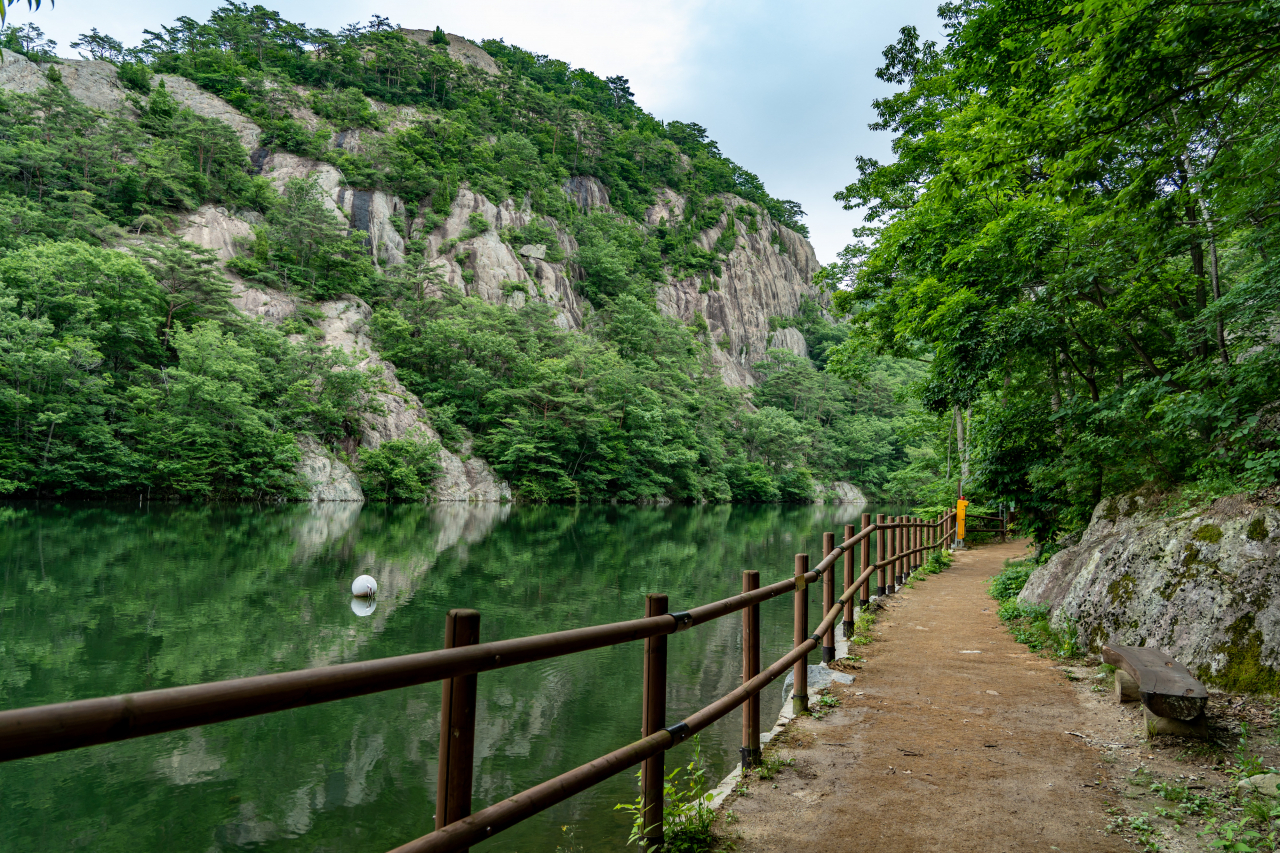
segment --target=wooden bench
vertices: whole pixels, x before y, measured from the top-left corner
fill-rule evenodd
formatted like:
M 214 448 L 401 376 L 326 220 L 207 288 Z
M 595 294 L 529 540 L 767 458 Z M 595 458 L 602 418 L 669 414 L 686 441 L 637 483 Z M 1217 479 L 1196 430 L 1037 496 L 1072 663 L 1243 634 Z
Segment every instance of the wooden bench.
M 1122 701 L 1140 698 L 1150 727 L 1154 733 L 1204 736 L 1207 732 L 1206 708 L 1208 695 L 1205 686 L 1193 676 L 1183 664 L 1153 648 L 1105 645 L 1102 652 L 1103 661 L 1116 667 L 1116 695 Z M 1132 684 L 1124 684 L 1126 675 Z

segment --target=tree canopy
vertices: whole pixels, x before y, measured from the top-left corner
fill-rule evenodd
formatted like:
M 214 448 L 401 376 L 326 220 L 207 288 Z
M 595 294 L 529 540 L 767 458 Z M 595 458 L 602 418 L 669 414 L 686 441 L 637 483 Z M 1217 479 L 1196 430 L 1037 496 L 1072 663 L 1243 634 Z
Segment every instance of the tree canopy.
M 894 163 L 859 158 L 859 177 L 835 196 L 850 208 L 862 208 L 871 227 L 821 277 L 836 290 L 836 304 L 881 351 L 929 361 L 920 396 L 927 410 L 969 413 L 974 490 L 1018 505 L 1025 527 L 1042 538 L 1084 522 L 1101 497 L 1147 484 L 1209 494 L 1272 483 L 1280 469 L 1276 402 L 1280 379 L 1276 340 L 1280 136 L 1276 136 L 1280 14 L 1272 4 L 1251 0 L 1205 4 L 1167 0 L 1086 0 L 1068 5 L 1005 0 L 967 0 L 942 5 L 946 43 L 923 42 L 911 26 L 887 49 L 877 76 L 902 88 L 875 103 L 878 129 L 894 133 Z

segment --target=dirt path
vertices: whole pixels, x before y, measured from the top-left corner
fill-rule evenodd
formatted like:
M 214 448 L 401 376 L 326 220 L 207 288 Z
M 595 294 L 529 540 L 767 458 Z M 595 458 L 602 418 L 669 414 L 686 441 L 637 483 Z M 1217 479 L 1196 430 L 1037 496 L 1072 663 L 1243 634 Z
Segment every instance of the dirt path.
M 781 851 L 1019 853 L 1026 851 L 1131 851 L 1121 838 L 1105 834 L 1108 769 L 1095 750 L 1067 731 L 1079 731 L 1084 709 L 1061 670 L 1013 641 L 996 617 L 996 605 L 986 594 L 986 580 L 1000 570 L 1004 559 L 1024 555 L 1026 542 L 987 546 L 957 555 L 953 567 L 894 598 L 878 618 L 876 642 L 859 650 L 868 659 L 853 685 L 833 687 L 841 706 L 821 720 L 805 718 L 790 725 L 778 754 L 796 762 L 769 781 L 751 780 L 746 793 L 731 797 L 725 806 L 735 817 L 725 828 L 741 852 Z

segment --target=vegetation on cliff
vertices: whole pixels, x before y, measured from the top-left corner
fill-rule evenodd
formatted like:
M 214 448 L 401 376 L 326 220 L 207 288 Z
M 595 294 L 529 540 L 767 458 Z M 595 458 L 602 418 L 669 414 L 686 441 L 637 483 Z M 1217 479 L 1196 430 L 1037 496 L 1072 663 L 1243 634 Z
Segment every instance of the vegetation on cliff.
M 1280 473 L 1280 347 L 1276 346 L 1280 228 L 1276 179 L 1280 20 L 1270 5 L 1252 0 L 1199 4 L 1174 0 L 1037 4 L 986 0 L 943 4 L 946 43 L 924 42 L 910 26 L 888 49 L 878 76 L 902 90 L 875 102 L 881 129 L 895 133 L 893 164 L 861 158 L 858 178 L 836 196 L 873 223 L 823 276 L 857 330 L 852 341 L 874 341 L 881 351 L 930 361 L 921 396 L 928 411 L 953 413 L 969 429 L 970 491 L 980 498 L 1015 501 L 1022 527 L 1042 540 L 1083 525 L 1100 499 L 1150 481 L 1207 496 L 1267 485 Z
M 711 288 L 738 230 L 751 232 L 763 214 L 803 235 L 798 205 L 771 197 L 756 177 L 727 159 L 697 124 L 660 122 L 636 106 L 624 78 L 607 79 L 496 40 L 483 43 L 496 75 L 451 57 L 445 34 L 407 35 L 382 18 L 334 34 L 293 24 L 264 9 L 231 3 L 202 23 L 184 17 L 130 49 L 95 29 L 75 43 L 80 52 L 113 63 L 132 98 L 124 114 L 105 115 L 77 101 L 63 84 L 49 43 L 10 28 L 0 38 L 4 47 L 45 62 L 48 85 L 36 94 L 0 93 L 0 489 L 18 494 L 133 494 L 251 498 L 298 496 L 296 435 L 309 434 L 361 467 L 366 491 L 377 497 L 417 499 L 434 470 L 419 446 L 394 444 L 357 461 L 362 419 L 378 410 L 379 375 L 318 344 L 318 314 L 305 303 L 353 293 L 375 307 L 371 333 L 405 385 L 423 399 L 446 445 L 485 456 L 528 499 L 809 500 L 815 479 L 852 479 L 874 494 L 905 464 L 939 456 L 927 448 L 938 423 L 900 394 L 914 374 L 908 361 L 863 358 L 859 372 L 827 365 L 827 351 L 844 337 L 816 303 L 779 323 L 802 328 L 812 359 L 777 352 L 751 405 L 724 385 L 709 356 L 717 341 L 658 313 L 655 288 L 675 278 L 698 276 Z M 536 222 L 511 238 L 560 248 L 553 229 L 566 229 L 580 247 L 572 259 L 576 286 L 593 307 L 583 331 L 563 331 L 539 303 L 498 307 L 433 283 L 422 235 L 443 220 L 464 184 L 495 202 L 528 200 Z M 351 186 L 395 193 L 422 222 L 394 222 L 408 240 L 406 265 L 375 264 L 363 235 L 331 212 L 317 183 L 295 178 L 279 190 L 260 174 L 231 125 L 181 106 L 158 74 L 183 75 L 241 110 L 263 128 L 263 146 L 333 163 Z M 210 255 L 173 238 L 182 214 L 206 204 L 222 205 L 254 224 L 254 236 L 227 265 L 236 276 L 303 301 L 300 310 L 280 327 L 246 320 L 228 306 L 230 287 Z M 562 188 L 574 176 L 595 176 L 609 189 L 610 210 L 583 211 Z M 684 215 L 649 227 L 643 216 L 661 193 L 683 197 Z M 696 241 L 724 216 L 729 228 L 709 251 Z M 358 148 L 332 147 L 336 132 L 364 131 Z

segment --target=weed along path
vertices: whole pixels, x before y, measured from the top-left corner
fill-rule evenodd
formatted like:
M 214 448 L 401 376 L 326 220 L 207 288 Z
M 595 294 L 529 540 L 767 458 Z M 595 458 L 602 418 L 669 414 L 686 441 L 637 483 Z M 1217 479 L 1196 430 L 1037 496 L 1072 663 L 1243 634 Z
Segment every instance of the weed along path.
M 958 552 L 951 570 L 917 581 L 878 614 L 871 645 L 853 648 L 866 658 L 854 683 L 830 688 L 840 704 L 820 719 L 800 717 L 775 740 L 773 755 L 786 763 L 769 779 L 751 777 L 725 802 L 721 827 L 743 853 L 825 851 L 1024 853 L 1028 851 L 1119 851 L 1132 849 L 1121 838 L 1105 834 L 1107 770 L 1097 752 L 1067 732 L 1077 731 L 1084 710 L 1061 670 L 1014 641 L 997 619 L 995 602 L 987 596 L 987 579 L 999 572 L 1005 559 L 1024 555 L 1025 541 Z

